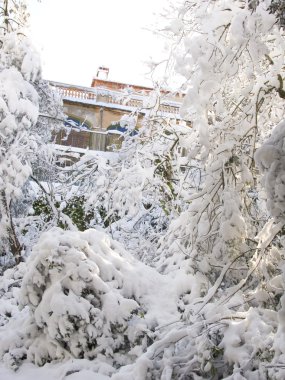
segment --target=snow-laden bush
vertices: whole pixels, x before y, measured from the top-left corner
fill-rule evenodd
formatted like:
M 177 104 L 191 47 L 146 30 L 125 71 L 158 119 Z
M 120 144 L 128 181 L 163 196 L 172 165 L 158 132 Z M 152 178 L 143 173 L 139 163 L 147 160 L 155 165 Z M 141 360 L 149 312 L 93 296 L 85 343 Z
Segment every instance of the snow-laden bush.
M 178 125 L 167 118 L 160 116 L 153 107 L 142 121 L 142 126 L 136 136 L 126 136 L 121 149 L 117 156 L 117 160 L 113 160 L 111 164 L 107 164 L 101 159 L 95 161 L 99 169 L 91 176 L 83 176 L 80 170 L 79 181 L 81 188 L 85 188 L 87 183 L 91 183 L 92 189 L 87 196 L 87 209 L 92 210 L 95 214 L 100 214 L 102 222 L 98 217 L 97 221 L 109 231 L 112 231 L 112 236 L 123 244 L 126 249 L 131 251 L 144 262 L 151 263 L 156 253 L 158 238 L 164 234 L 172 217 L 183 209 L 183 203 L 181 199 L 190 185 L 189 174 L 191 170 L 190 164 L 187 173 L 182 173 L 181 167 L 186 159 L 181 155 L 184 147 L 181 143 L 189 133 L 190 129 L 182 125 Z M 123 123 L 128 119 L 124 118 Z
M 28 344 L 26 340 L 28 359 L 38 364 L 42 364 L 53 359 L 61 359 L 65 357 L 86 358 L 93 358 L 102 355 L 120 365 L 125 355 L 124 362 L 128 359 L 128 352 L 138 344 L 145 348 L 149 339 L 143 310 L 139 303 L 139 292 L 143 288 L 139 283 L 140 274 L 132 259 L 102 232 L 91 230 L 80 232 L 63 231 L 57 227 L 42 235 L 27 264 L 27 271 L 23 279 L 21 291 L 21 300 L 22 306 L 28 306 L 31 312 Z M 129 359 L 133 357 L 135 350 L 129 355 Z
M 21 286 L 21 282 L 24 274 L 26 270 L 26 265 L 23 263 L 21 263 L 13 268 L 7 269 L 4 273 L 0 278 L 0 300 L 1 298 L 0 307 L 0 326 L 5 326 L 9 322 L 10 318 L 16 318 L 19 312 L 16 295 L 18 293 Z

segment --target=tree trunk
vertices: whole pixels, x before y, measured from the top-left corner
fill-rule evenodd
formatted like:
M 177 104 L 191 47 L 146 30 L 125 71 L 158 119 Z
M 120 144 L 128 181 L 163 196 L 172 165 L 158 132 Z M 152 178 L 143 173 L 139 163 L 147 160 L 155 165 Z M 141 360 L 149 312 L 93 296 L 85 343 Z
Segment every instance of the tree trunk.
M 9 251 L 11 252 L 15 259 L 15 263 L 17 264 L 21 262 L 22 261 L 21 252 L 23 247 L 20 243 L 16 233 L 13 221 L 12 210 L 11 211 L 12 201 L 10 201 L 8 205 L 7 198 L 4 189 L 1 193 L 2 212 L 6 214 L 6 215 L 1 214 L 1 218 L 6 217 L 7 223 L 8 224 L 7 231 L 7 238 L 9 246 Z

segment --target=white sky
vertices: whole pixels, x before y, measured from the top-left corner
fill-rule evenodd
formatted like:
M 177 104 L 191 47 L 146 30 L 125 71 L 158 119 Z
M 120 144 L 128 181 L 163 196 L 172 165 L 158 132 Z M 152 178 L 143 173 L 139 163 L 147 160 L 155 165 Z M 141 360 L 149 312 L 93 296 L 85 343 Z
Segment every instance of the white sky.
M 157 59 L 163 54 L 164 42 L 148 31 L 143 29 L 155 23 L 155 15 L 166 8 L 169 0 L 43 0 L 39 3 L 35 0 L 29 0 L 28 3 L 31 16 L 30 21 L 33 42 L 38 48 L 41 54 L 44 78 L 61 82 L 86 86 L 90 86 L 92 79 L 96 74 L 98 66 L 104 65 L 110 68 L 109 79 L 134 84 L 151 84 L 143 78 L 149 69 L 142 61 L 148 61 L 150 57 Z

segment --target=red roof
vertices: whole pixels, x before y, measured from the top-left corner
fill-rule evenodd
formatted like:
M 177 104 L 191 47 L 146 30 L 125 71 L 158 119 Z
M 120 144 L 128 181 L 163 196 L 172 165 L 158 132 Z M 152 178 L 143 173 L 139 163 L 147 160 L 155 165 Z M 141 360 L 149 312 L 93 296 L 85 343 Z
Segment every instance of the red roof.
M 129 87 L 130 88 L 131 88 L 135 91 L 144 91 L 149 92 L 153 90 L 153 88 L 144 86 L 127 84 L 128 83 L 116 82 L 112 81 L 98 78 L 93 78 L 91 85 L 91 87 L 102 87 L 107 88 L 111 90 L 122 90 Z

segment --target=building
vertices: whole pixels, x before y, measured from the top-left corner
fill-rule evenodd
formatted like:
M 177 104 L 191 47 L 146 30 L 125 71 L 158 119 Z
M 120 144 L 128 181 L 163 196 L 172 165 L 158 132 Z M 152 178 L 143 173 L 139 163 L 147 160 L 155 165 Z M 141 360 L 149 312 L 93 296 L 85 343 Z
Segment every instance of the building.
M 136 128 L 139 128 L 142 118 L 155 107 L 157 114 L 180 121 L 179 111 L 181 104 L 181 98 L 171 96 L 169 92 L 163 92 L 159 105 L 154 104 L 150 104 L 153 99 L 155 100 L 153 88 L 122 83 L 108 80 L 109 69 L 105 67 L 100 67 L 95 78 L 92 80 L 91 87 L 86 87 L 78 86 L 56 82 L 50 82 L 51 86 L 62 95 L 64 108 L 64 112 L 67 116 L 66 129 L 61 131 L 56 137 L 56 144 L 78 148 L 103 151 L 110 151 L 121 146 L 123 133 L 127 130 L 121 120 L 127 115 L 132 115 L 136 122 Z M 135 129 L 132 133 L 136 133 Z

